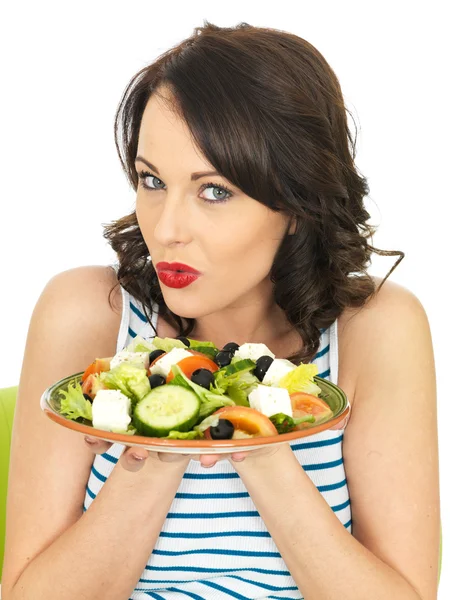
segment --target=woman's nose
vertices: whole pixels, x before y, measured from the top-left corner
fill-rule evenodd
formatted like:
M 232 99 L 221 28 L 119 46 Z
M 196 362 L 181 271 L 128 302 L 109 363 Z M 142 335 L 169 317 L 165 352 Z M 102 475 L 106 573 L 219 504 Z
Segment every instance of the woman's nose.
M 155 240 L 162 245 L 168 245 L 174 242 L 187 242 L 189 239 L 189 228 L 190 218 L 188 204 L 188 200 L 180 194 L 171 193 L 167 193 L 165 197 L 163 205 L 155 226 L 154 233 Z

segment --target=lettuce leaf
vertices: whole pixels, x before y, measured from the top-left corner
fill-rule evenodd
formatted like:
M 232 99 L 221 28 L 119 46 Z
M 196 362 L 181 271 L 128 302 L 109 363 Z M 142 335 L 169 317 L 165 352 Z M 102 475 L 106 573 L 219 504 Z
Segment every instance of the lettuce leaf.
M 204 438 L 204 434 L 200 431 L 194 430 L 186 432 L 182 432 L 174 430 L 171 430 L 167 436 L 162 436 L 162 439 L 199 439 Z
M 213 342 L 203 341 L 194 340 L 190 338 L 186 338 L 190 341 L 190 349 L 201 352 L 210 358 L 214 359 L 219 350 L 214 344 Z
M 199 418 L 203 418 L 209 415 L 216 410 L 226 405 L 230 405 L 234 406 L 235 402 L 231 398 L 213 391 L 208 391 L 203 387 L 191 381 L 182 371 L 177 364 L 171 366 L 174 377 L 168 385 L 180 385 L 195 392 L 201 402 Z
M 139 335 L 137 335 L 129 345 L 123 349 L 132 352 L 151 352 L 157 349 L 153 343 Z
M 86 419 L 92 421 L 92 403 L 84 397 L 80 383 L 75 380 L 71 380 L 68 385 L 67 391 L 63 390 L 59 390 L 59 394 L 63 397 L 60 398 L 60 413 L 70 419 L 75 420 L 81 417 Z
M 287 389 L 290 395 L 296 392 L 305 392 L 317 396 L 321 393 L 321 389 L 314 381 L 314 376 L 318 374 L 318 368 L 316 364 L 310 363 L 304 364 L 302 363 L 294 369 L 283 376 L 279 382 L 277 387 L 281 387 Z
M 118 389 L 132 400 L 133 405 L 144 397 L 150 392 L 150 384 L 148 379 L 146 370 L 130 363 L 123 362 L 109 371 L 100 372 L 100 381 L 104 383 L 109 389 Z
M 214 374 L 214 381 L 213 385 L 217 393 L 226 394 L 238 405 L 245 406 L 249 406 L 248 396 L 258 385 L 260 383 L 256 376 L 249 372 L 250 370 L 254 369 L 254 365 L 245 370 L 241 370 L 230 375 L 226 375 L 226 368 L 218 370 Z
M 152 341 L 152 342 L 156 349 L 160 349 L 166 352 L 170 352 L 174 348 L 181 348 L 186 349 L 187 347 L 182 341 L 177 339 L 166 337 L 167 338 L 162 338 L 155 336 Z

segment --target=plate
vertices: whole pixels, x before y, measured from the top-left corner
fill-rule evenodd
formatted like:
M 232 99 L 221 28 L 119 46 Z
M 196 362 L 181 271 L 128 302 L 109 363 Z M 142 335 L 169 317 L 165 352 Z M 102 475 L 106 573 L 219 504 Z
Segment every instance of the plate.
M 315 381 L 322 391 L 321 397 L 331 408 L 332 414 L 327 420 L 302 430 L 271 436 L 230 440 L 186 440 L 166 439 L 136 435 L 130 435 L 115 433 L 95 428 L 82 418 L 76 421 L 67 418 L 59 413 L 60 407 L 60 390 L 67 390 L 69 382 L 75 381 L 81 382 L 83 371 L 62 379 L 46 389 L 42 395 L 40 403 L 41 408 L 50 419 L 60 425 L 89 436 L 110 442 L 130 446 L 139 446 L 151 451 L 191 454 L 219 454 L 240 451 L 254 450 L 269 445 L 275 445 L 314 435 L 322 431 L 336 427 L 348 417 L 350 410 L 348 399 L 343 390 L 328 380 L 315 376 Z

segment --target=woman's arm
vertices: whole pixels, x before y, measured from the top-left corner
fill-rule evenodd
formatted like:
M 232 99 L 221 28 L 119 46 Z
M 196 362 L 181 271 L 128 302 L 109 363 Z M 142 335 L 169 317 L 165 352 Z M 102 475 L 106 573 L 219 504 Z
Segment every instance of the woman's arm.
M 89 508 L 80 518 L 29 564 L 12 589 L 3 595 L 4 600 L 97 600 L 104 598 L 111 600 L 123 600 L 130 597 L 153 549 L 189 460 L 166 463 L 149 457 L 140 472 L 132 472 L 123 468 L 119 461 Z
M 305 600 L 323 600 L 333 597 L 348 600 L 370 600 L 390 598 L 397 600 L 435 600 L 437 596 L 437 574 L 440 525 L 435 371 L 431 337 L 427 318 L 422 306 L 415 296 L 400 286 L 384 284 L 377 297 L 347 323 L 346 346 L 352 347 L 358 374 L 352 412 L 344 437 L 344 462 L 351 499 L 353 536 L 344 528 L 304 471 L 288 446 L 283 446 L 274 455 L 251 458 L 251 452 L 243 462 L 233 463 L 249 492 Z M 348 361 L 341 368 L 350 369 Z
M 150 555 L 186 466 L 185 462 L 170 464 L 148 459 L 139 473 L 126 471 L 120 460 L 87 512 L 83 514 L 83 501 L 94 454 L 85 445 L 84 436 L 51 422 L 40 410 L 39 399 L 46 387 L 68 374 L 82 371 L 95 358 L 115 355 L 121 310 L 113 311 L 108 304 L 108 293 L 115 281 L 106 267 L 83 267 L 58 274 L 47 285 L 35 307 L 29 328 L 15 412 L 8 493 L 5 559 L 2 582 L 2 596 L 4 600 L 97 600 L 102 597 L 111 600 L 123 600 L 129 596 L 140 576 Z

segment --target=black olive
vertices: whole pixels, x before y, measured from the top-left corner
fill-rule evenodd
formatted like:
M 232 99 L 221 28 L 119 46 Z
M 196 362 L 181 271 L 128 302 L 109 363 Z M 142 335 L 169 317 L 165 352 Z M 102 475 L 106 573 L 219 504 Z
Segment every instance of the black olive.
M 188 339 L 186 337 L 182 336 L 178 336 L 176 339 L 181 341 L 182 342 L 188 347 L 190 347 L 190 343 Z
M 274 359 L 271 356 L 265 355 L 257 359 L 256 363 L 256 367 L 254 371 L 254 375 L 261 381 L 262 381 L 264 377 L 272 363 Z
M 225 351 L 230 351 L 234 356 L 234 353 L 239 349 L 240 345 L 234 342 L 229 342 L 224 346 L 222 350 Z
M 210 386 L 214 379 L 212 372 L 207 369 L 203 368 L 199 368 L 193 372 L 191 377 L 191 381 L 203 387 L 208 390 L 210 390 Z
M 234 431 L 234 426 L 232 422 L 227 419 L 219 419 L 217 427 L 211 427 L 210 432 L 212 439 L 231 439 L 233 435 Z
M 88 394 L 84 393 L 83 394 L 84 398 L 89 401 L 92 402 L 93 400 Z
M 158 349 L 153 351 L 149 354 L 149 364 L 150 364 L 157 358 L 163 354 L 165 354 L 166 353 L 162 350 Z
M 153 374 L 148 378 L 149 380 L 150 385 L 151 389 L 152 389 L 165 384 L 166 380 L 162 375 L 158 374 Z
M 219 351 L 216 355 L 214 359 L 214 361 L 219 367 L 223 367 L 229 365 L 231 362 L 232 357 L 232 353 L 228 351 Z

